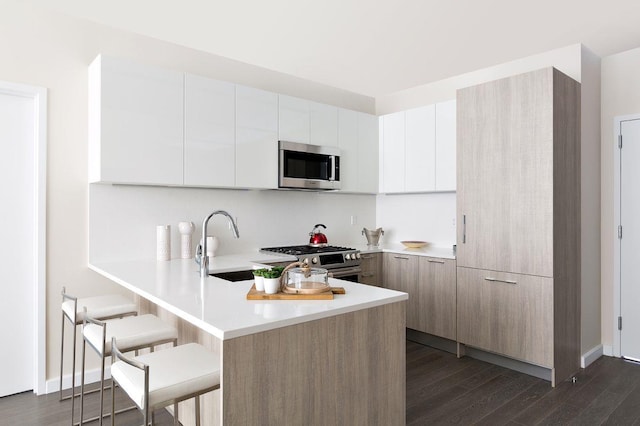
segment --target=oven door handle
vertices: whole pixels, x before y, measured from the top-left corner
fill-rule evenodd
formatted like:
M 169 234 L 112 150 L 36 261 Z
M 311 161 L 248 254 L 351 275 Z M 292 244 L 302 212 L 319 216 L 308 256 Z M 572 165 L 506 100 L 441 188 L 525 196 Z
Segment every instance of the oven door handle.
M 362 268 L 358 266 L 358 267 L 337 268 L 334 270 L 328 270 L 329 277 L 339 278 L 342 276 L 356 275 L 361 273 L 362 272 Z

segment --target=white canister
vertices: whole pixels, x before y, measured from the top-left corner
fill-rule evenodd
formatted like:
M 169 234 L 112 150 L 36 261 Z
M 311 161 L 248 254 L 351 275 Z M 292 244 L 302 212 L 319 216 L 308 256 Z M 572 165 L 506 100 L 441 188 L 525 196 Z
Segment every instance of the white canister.
M 178 226 L 181 237 L 181 259 L 188 259 L 192 258 L 192 235 L 195 229 L 195 225 L 191 222 L 179 222 Z
M 171 229 L 170 225 L 158 225 L 157 228 L 157 261 L 167 261 L 171 259 Z
M 219 241 L 218 237 L 213 236 L 209 236 L 208 238 L 207 236 L 207 256 L 211 257 L 215 257 L 216 256 L 216 252 L 219 246 Z

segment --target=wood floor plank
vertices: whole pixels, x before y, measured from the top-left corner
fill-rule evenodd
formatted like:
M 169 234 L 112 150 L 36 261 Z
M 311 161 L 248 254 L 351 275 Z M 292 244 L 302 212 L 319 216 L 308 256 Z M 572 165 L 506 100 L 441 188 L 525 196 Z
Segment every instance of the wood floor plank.
M 640 383 L 633 388 L 625 398 L 611 413 L 603 423 L 605 425 L 624 425 L 640 423 Z
M 510 400 L 492 412 L 483 417 L 474 424 L 478 425 L 489 426 L 505 425 L 511 423 L 514 418 L 537 401 L 546 394 L 552 390 L 548 382 L 538 378 L 531 386 L 527 388 Z

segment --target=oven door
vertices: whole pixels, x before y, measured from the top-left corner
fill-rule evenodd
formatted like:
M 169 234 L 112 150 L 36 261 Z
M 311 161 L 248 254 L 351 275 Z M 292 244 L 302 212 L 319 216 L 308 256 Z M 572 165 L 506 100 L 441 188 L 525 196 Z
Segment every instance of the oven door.
M 331 269 L 328 271 L 331 277 L 348 281 L 355 282 L 359 282 L 359 278 L 362 271 L 361 266 L 354 266 L 356 267 L 339 268 Z

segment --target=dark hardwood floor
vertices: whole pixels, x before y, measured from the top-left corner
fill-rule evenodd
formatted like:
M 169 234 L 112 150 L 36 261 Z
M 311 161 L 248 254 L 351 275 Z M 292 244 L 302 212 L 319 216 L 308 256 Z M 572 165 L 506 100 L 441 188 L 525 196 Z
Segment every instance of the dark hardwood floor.
M 409 341 L 407 345 L 407 425 L 434 425 L 445 424 L 468 425 L 640 425 L 640 365 L 615 358 L 603 357 L 578 374 L 576 383 L 562 382 L 554 390 L 549 382 L 470 358 L 457 359 L 455 355 Z M 69 425 L 70 401 L 58 402 L 57 393 L 38 397 L 29 392 L 0 398 L 0 425 Z M 136 410 L 117 416 L 117 425 L 140 425 L 143 419 Z M 173 419 L 165 410 L 157 410 L 156 415 L 156 426 L 173 425 Z M 97 413 L 97 394 L 89 396 L 86 410 L 91 413 Z M 126 404 L 125 399 L 120 397 L 117 404 Z

